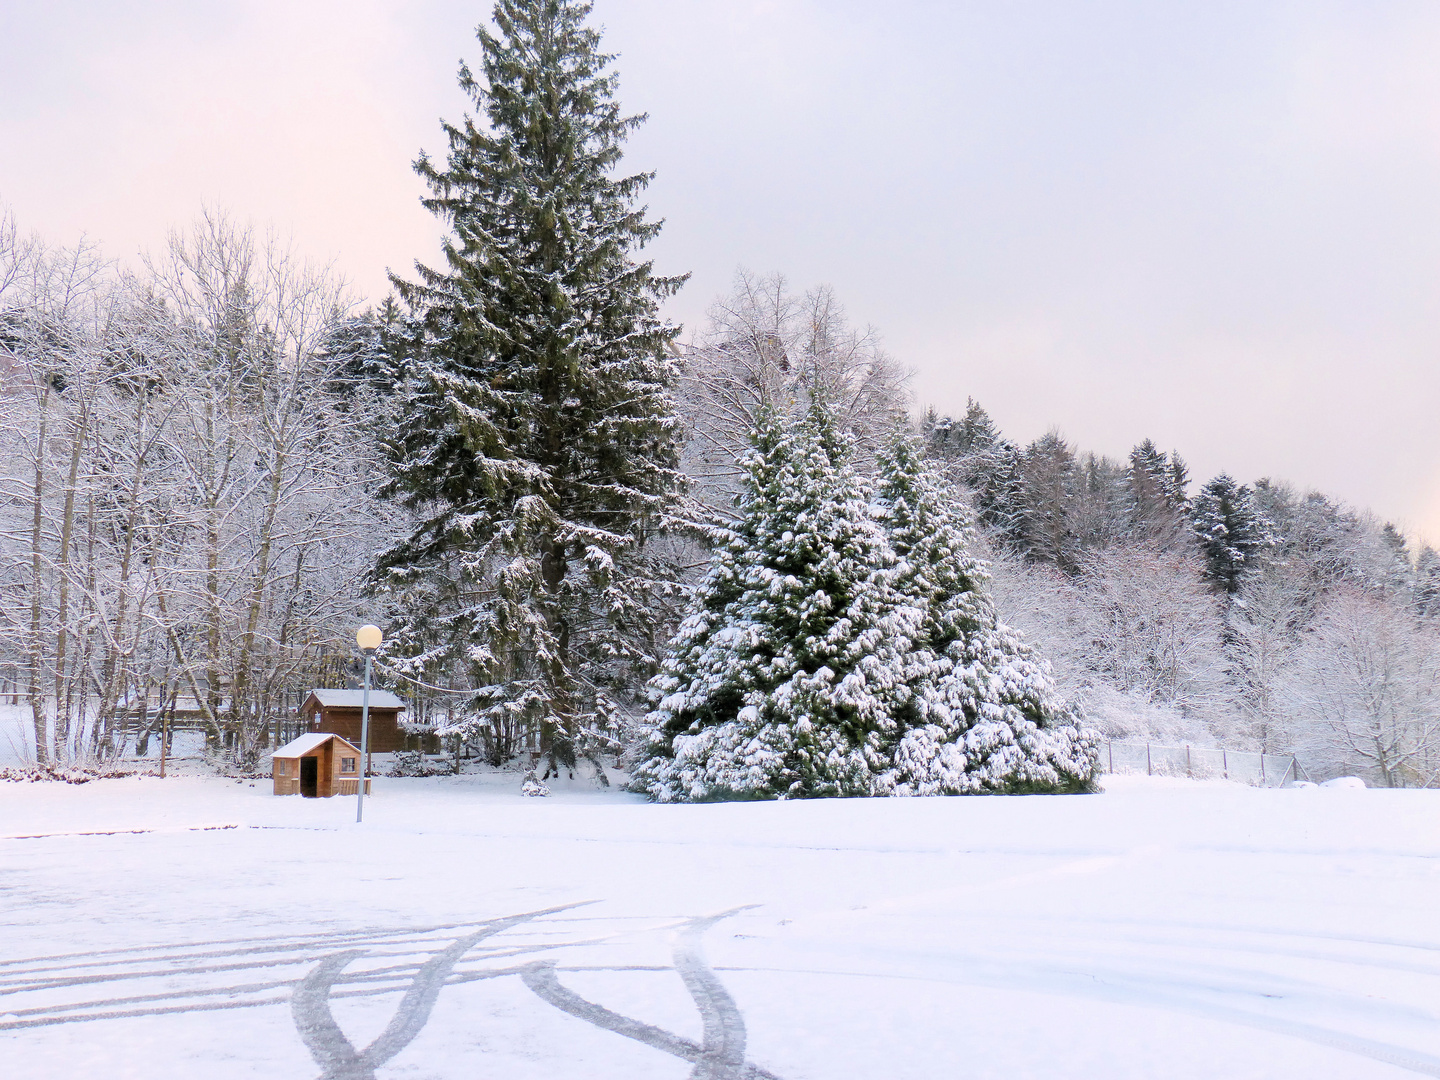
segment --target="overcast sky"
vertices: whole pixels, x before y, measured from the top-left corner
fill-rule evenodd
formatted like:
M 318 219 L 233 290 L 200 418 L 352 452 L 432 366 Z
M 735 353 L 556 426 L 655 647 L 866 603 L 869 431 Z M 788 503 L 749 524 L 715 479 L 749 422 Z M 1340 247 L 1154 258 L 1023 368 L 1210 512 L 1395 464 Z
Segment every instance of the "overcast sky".
M 623 105 L 651 119 L 631 141 L 628 165 L 658 171 L 648 202 L 668 226 L 651 250 L 661 271 L 694 273 L 670 314 L 692 327 L 739 267 L 784 272 L 798 289 L 830 283 L 856 322 L 875 326 L 895 356 L 914 369 L 917 402 L 953 412 L 977 397 L 1009 436 L 1024 442 L 1055 426 L 1080 447 L 1122 457 L 1143 437 L 1182 451 L 1200 481 L 1224 469 L 1248 482 L 1265 475 L 1320 489 L 1440 542 L 1440 4 L 1160 0 L 933 2 L 597 0 L 595 17 L 618 60 Z M 409 166 L 419 149 L 442 150 L 438 118 L 458 119 L 467 105 L 454 81 L 458 59 L 479 56 L 472 32 L 489 5 L 442 0 L 50 2 L 0 4 L 0 196 L 24 226 L 65 244 L 86 233 L 117 258 L 156 246 L 208 204 L 277 228 L 307 254 L 333 262 L 369 300 L 384 295 L 386 266 L 401 270 L 435 250 L 438 226 L 416 203 L 422 188 Z

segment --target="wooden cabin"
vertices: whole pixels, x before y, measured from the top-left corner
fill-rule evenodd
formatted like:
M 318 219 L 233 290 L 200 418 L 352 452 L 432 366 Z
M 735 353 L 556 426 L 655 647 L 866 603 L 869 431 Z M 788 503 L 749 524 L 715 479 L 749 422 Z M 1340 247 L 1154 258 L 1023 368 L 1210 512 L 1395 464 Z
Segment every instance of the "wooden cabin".
M 315 688 L 301 707 L 301 715 L 310 733 L 330 733 L 339 735 L 355 746 L 360 746 L 362 739 L 362 690 Z M 394 694 L 387 691 L 372 689 L 369 695 L 369 732 L 367 749 L 369 753 L 391 753 L 408 749 L 408 734 L 399 724 L 398 715 L 404 708 L 404 702 Z
M 272 770 L 275 795 L 301 795 L 307 797 L 326 797 L 358 794 L 360 750 L 341 736 L 329 733 L 310 733 L 302 735 L 274 752 Z M 370 794 L 370 779 L 366 778 L 366 793 Z

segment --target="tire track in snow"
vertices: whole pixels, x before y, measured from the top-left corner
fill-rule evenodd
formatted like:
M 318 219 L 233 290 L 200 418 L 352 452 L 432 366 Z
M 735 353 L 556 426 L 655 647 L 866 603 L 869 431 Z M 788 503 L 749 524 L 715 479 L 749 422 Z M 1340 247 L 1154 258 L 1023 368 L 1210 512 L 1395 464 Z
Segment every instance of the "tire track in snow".
M 501 919 L 457 940 L 420 966 L 383 1032 L 362 1051 L 357 1051 L 334 1018 L 330 1005 L 331 991 L 344 968 L 364 954 L 364 950 L 347 950 L 323 959 L 297 986 L 290 1001 L 295 1028 L 322 1072 L 320 1080 L 375 1080 L 375 1069 L 402 1052 L 424 1028 L 440 992 L 459 960 L 481 941 L 550 911 Z
M 701 1015 L 703 1035 L 701 1044 L 626 1016 L 583 998 L 559 983 L 554 962 L 533 963 L 520 970 L 523 981 L 539 997 L 564 1012 L 595 1025 L 695 1064 L 689 1080 L 779 1080 L 771 1073 L 745 1060 L 747 1034 L 743 1018 L 732 996 L 703 958 L 703 933 L 723 919 L 750 908 L 742 907 L 716 915 L 689 920 L 677 935 L 673 950 L 674 966 Z

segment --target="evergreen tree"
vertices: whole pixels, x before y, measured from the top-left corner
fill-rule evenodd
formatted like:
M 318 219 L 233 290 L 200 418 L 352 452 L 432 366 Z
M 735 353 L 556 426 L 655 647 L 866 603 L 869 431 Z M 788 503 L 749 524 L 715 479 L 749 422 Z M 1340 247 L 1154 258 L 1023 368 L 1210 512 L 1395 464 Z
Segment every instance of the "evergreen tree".
M 1407 539 L 1397 526 L 1390 522 L 1385 522 L 1379 532 L 1382 554 L 1375 574 L 1381 587 L 1398 592 L 1410 590 L 1414 581 L 1414 569 L 1411 563 Z
M 961 459 L 960 476 L 973 492 L 978 523 L 1002 545 L 1017 551 L 1023 550 L 1026 513 L 1023 451 L 1007 439 L 999 438 L 993 443 Z
M 443 673 L 477 689 L 470 726 L 537 726 L 552 763 L 571 761 L 576 739 L 615 718 L 619 689 L 650 664 L 654 593 L 665 588 L 666 572 L 647 555 L 646 539 L 662 526 L 682 486 L 676 463 L 679 426 L 668 397 L 674 374 L 667 352 L 679 330 L 660 319 L 657 304 L 684 280 L 658 277 L 638 253 L 660 228 L 636 202 L 652 174 L 616 175 L 625 138 L 645 118 L 623 115 L 615 99 L 617 82 L 597 31 L 583 24 L 591 5 L 567 0 L 499 0 L 493 12 L 498 33 L 478 29 L 483 61 L 480 78 L 462 64 L 459 81 L 478 111 L 458 125 L 444 124 L 450 150 L 443 165 L 422 155 L 415 167 L 432 191 L 423 204 L 449 225 L 441 270 L 417 264 L 418 281 L 391 280 L 412 314 L 409 335 L 395 345 L 404 379 L 390 451 L 393 473 L 387 490 L 418 512 L 419 526 L 378 560 L 376 585 L 395 600 L 394 652 L 412 672 Z
M 877 512 L 899 563 L 895 583 L 904 605 L 922 613 L 904 661 L 904 688 L 893 699 L 898 707 L 890 767 L 880 780 L 880 791 L 905 795 L 1085 790 L 1093 774 L 1098 735 L 1081 727 L 1078 713 L 1060 701 L 1046 670 L 1012 631 L 998 623 L 986 592 L 987 570 L 970 552 L 974 537 L 962 504 L 949 497 L 909 439 L 899 435 L 881 457 Z
M 900 435 L 880 456 L 880 485 L 872 506 L 822 403 L 799 429 L 785 431 L 771 415 L 758 430 L 741 504 L 742 520 L 716 557 L 654 686 L 661 697 L 634 787 L 662 801 L 789 796 L 1079 791 L 1086 788 L 1093 773 L 1096 737 L 1059 701 L 1046 672 L 1014 634 L 999 624 L 982 589 L 986 571 L 970 552 L 971 530 L 961 510 L 923 463 L 919 447 Z
M 1174 508 L 1188 508 L 1189 500 L 1187 493 L 1189 478 L 1188 467 L 1176 449 L 1171 451 L 1165 493 L 1166 501 Z
M 1237 593 L 1245 580 L 1256 567 L 1259 557 L 1276 543 L 1270 522 L 1257 508 L 1253 491 L 1248 486 L 1238 484 L 1225 473 L 1206 483 L 1195 501 L 1193 525 L 1205 564 L 1204 577 L 1214 589 L 1229 595 Z
M 652 716 L 644 760 L 635 773 L 634 788 L 662 801 L 873 794 L 887 763 L 883 747 L 894 738 L 897 703 L 904 695 L 902 659 L 918 629 L 919 611 L 898 603 L 895 556 L 871 514 L 864 484 L 848 464 L 849 442 L 837 433 L 823 401 L 811 406 L 804 423 L 788 430 L 772 411 L 761 415 L 738 504 L 740 518 L 727 543 L 719 546 L 654 685 L 661 697 Z
M 967 400 L 967 409 L 964 417 L 957 422 L 949 416 L 937 417 L 933 408 L 928 410 L 922 422 L 922 432 L 930 453 L 943 459 L 955 459 L 983 452 L 999 440 L 1000 434 L 985 409 L 972 398 Z
M 1020 550 L 1031 561 L 1048 563 L 1065 572 L 1072 573 L 1078 569 L 1079 544 L 1071 521 L 1079 483 L 1074 452 L 1057 431 L 1051 431 L 1034 442 L 1025 450 L 1023 462 L 1023 520 L 1020 531 Z
M 1128 496 L 1124 471 L 1118 463 L 1102 455 L 1086 452 L 1078 461 L 1076 496 L 1070 515 L 1070 525 L 1079 548 L 1084 551 L 1102 548 L 1120 540 L 1129 533 Z
M 1414 607 L 1417 615 L 1426 618 L 1440 618 L 1440 553 L 1427 544 L 1422 546 L 1416 560 L 1414 594 Z
M 1159 450 L 1150 439 L 1146 439 L 1132 450 L 1125 479 L 1129 500 L 1130 533 L 1137 538 L 1153 541 L 1167 548 L 1187 531 L 1189 506 L 1185 493 L 1188 472 L 1177 451 L 1172 457 Z

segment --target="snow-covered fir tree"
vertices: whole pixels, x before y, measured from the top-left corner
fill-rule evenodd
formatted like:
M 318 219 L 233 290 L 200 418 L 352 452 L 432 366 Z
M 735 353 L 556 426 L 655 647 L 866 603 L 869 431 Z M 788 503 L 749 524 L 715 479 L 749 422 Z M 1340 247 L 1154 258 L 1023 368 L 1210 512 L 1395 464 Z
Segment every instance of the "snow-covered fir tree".
M 462 65 L 459 81 L 479 113 L 444 127 L 450 149 L 443 165 L 422 156 L 415 166 L 432 191 L 424 205 L 450 226 L 441 270 L 417 265 L 418 281 L 392 280 L 411 313 L 413 331 L 400 347 L 403 390 L 391 450 L 393 473 L 388 490 L 416 511 L 419 526 L 378 560 L 376 584 L 395 601 L 394 652 L 409 672 L 444 676 L 477 690 L 466 733 L 482 727 L 507 735 L 537 727 L 552 763 L 567 763 L 586 736 L 611 727 L 625 686 L 642 683 L 653 669 L 655 613 L 668 576 L 645 545 L 675 505 L 683 480 L 677 469 L 678 424 L 668 392 L 675 377 L 668 349 L 679 330 L 659 317 L 658 302 L 675 291 L 684 279 L 658 277 L 638 253 L 660 229 L 636 203 L 651 174 L 617 175 L 624 139 L 644 118 L 624 115 L 615 100 L 616 78 L 596 30 L 584 24 L 591 5 L 567 0 L 500 0 L 493 13 L 498 33 L 478 29 L 483 61 L 479 77 Z
M 1255 569 L 1259 557 L 1276 543 L 1271 524 L 1256 505 L 1254 493 L 1248 485 L 1237 484 L 1228 474 L 1221 474 L 1204 485 L 1194 502 L 1194 528 L 1205 563 L 1204 577 L 1216 590 L 1232 596 L 1238 592 L 1248 575 Z
M 948 494 L 909 438 L 898 434 L 881 458 L 876 507 L 900 566 L 894 582 L 904 604 L 922 612 L 919 628 L 904 659 L 904 694 L 898 696 L 897 737 L 890 748 L 891 766 L 880 779 L 879 791 L 905 795 L 1071 791 L 1085 790 L 1094 772 L 1097 734 L 1081 726 L 1079 712 L 1062 702 L 1045 668 L 1013 631 L 998 623 L 985 589 L 986 567 L 971 553 L 974 537 L 963 505 Z
M 969 528 L 908 439 L 899 439 L 882 457 L 882 483 L 873 500 L 847 461 L 847 447 L 820 403 L 798 428 L 786 429 L 771 415 L 758 429 L 740 505 L 741 520 L 719 550 L 654 685 L 661 696 L 634 787 L 661 801 L 772 797 L 1084 790 L 1094 769 L 1094 738 L 1059 701 L 1045 672 L 1015 635 L 998 624 L 981 588 L 985 569 L 969 552 Z
M 903 660 L 920 628 L 922 612 L 901 602 L 895 588 L 896 558 L 870 511 L 868 492 L 847 461 L 849 447 L 822 403 L 815 403 L 799 426 L 787 427 L 780 416 L 766 410 L 758 423 L 738 505 L 740 520 L 719 548 L 653 684 L 661 696 L 633 787 L 660 801 L 874 794 L 888 763 L 884 747 L 894 739 L 897 704 L 904 697 Z
M 1017 538 L 1020 551 L 1030 560 L 1050 564 L 1068 574 L 1078 570 L 1080 552 L 1079 539 L 1073 526 L 1073 516 L 1080 481 L 1074 450 L 1057 431 L 1052 430 L 1031 443 L 1025 450 L 1022 461 L 1022 514 Z

